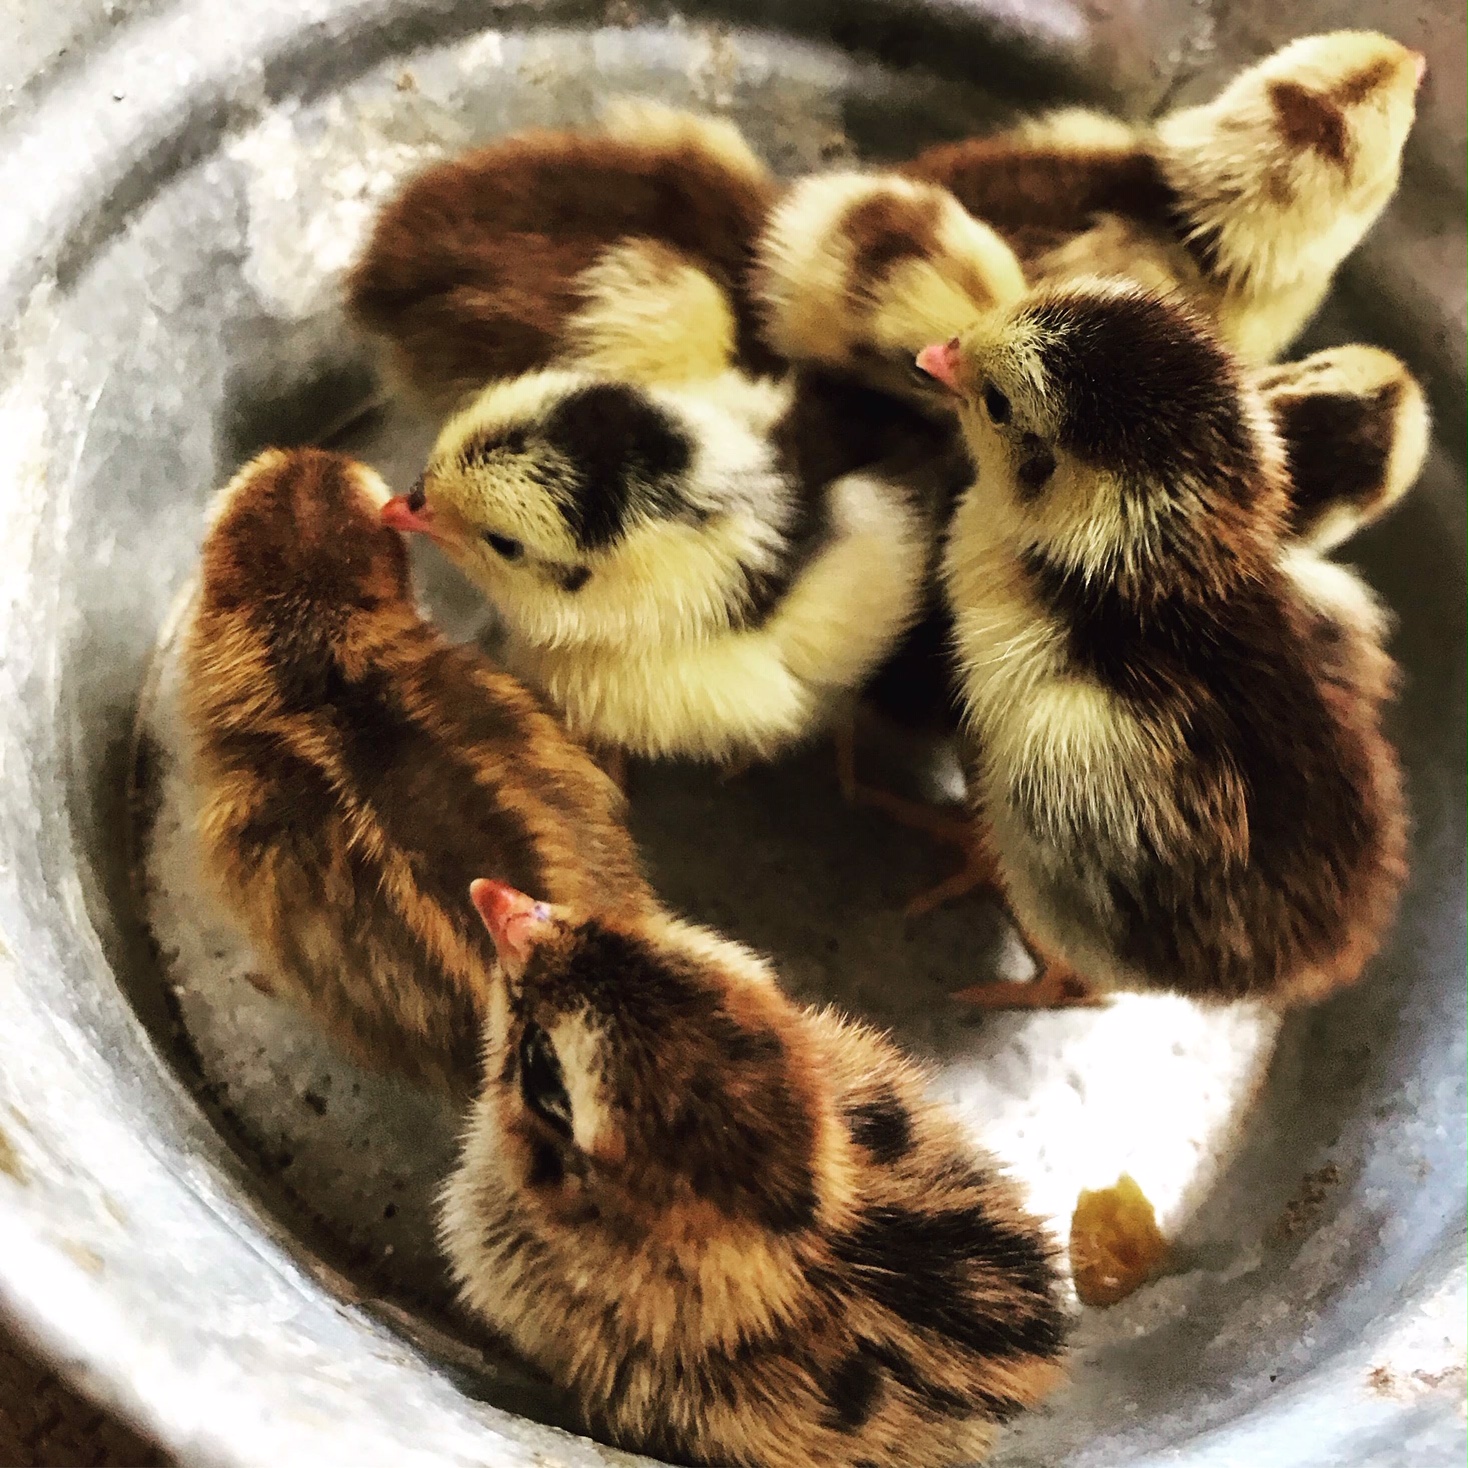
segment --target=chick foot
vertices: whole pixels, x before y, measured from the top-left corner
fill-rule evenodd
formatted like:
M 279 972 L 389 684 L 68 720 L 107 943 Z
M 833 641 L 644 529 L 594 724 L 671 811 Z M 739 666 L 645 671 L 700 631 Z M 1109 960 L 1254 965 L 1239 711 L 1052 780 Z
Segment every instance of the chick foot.
M 953 992 L 951 998 L 972 1007 L 989 1010 L 1031 1010 L 1106 1006 L 1107 998 L 1086 979 L 1061 961 L 1049 961 L 1034 979 L 1028 982 L 990 981 Z
M 981 823 L 961 807 L 940 806 L 900 796 L 882 788 L 863 785 L 852 779 L 847 797 L 852 803 L 881 810 L 897 823 L 927 835 L 942 844 L 960 849 L 964 854 L 964 863 L 956 873 L 913 898 L 904 909 L 905 916 L 914 919 L 973 892 L 988 888 L 1001 889 L 999 870 Z
M 904 909 L 905 916 L 910 919 L 926 915 L 949 903 L 978 891 L 991 890 L 1003 896 L 1003 885 L 997 862 L 984 830 L 970 817 L 959 816 L 934 808 L 927 808 L 927 814 L 931 819 L 918 827 L 951 844 L 960 846 L 964 853 L 964 863 L 955 873 L 913 898 Z M 945 834 L 944 827 L 950 828 L 954 834 Z

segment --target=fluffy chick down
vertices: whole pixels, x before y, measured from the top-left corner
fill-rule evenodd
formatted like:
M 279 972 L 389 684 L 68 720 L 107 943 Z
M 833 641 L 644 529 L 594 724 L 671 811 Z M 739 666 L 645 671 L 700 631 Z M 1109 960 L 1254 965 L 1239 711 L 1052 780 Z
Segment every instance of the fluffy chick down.
M 1384 614 L 1359 578 L 1282 536 L 1288 496 L 1286 454 L 1261 395 L 1201 320 L 1183 306 L 1129 285 L 1090 283 L 1048 292 L 924 358 L 953 384 L 979 477 L 954 513 L 943 571 L 954 614 L 966 709 L 979 748 L 977 794 L 1013 911 L 1040 948 L 1104 987 L 1162 987 L 1202 997 L 1309 1000 L 1356 979 L 1383 939 L 1405 874 L 1406 815 L 1398 759 L 1381 731 L 1382 706 L 1395 687 Z
M 1350 345 L 1318 352 L 1298 361 L 1253 370 L 1251 377 L 1285 449 L 1288 477 L 1283 536 L 1322 551 L 1334 549 L 1355 533 L 1382 518 L 1401 501 L 1419 475 L 1429 445 L 1430 419 L 1422 387 L 1399 359 L 1377 347 Z M 936 585 L 923 615 L 865 688 L 864 700 L 894 724 L 935 733 L 957 732 L 963 717 L 951 611 Z
M 1069 110 L 994 136 L 929 148 L 907 167 L 914 176 L 949 188 L 974 216 L 990 224 L 1015 249 L 1032 279 L 1051 281 L 1091 275 L 1119 275 L 1155 289 L 1177 288 L 1215 319 L 1224 338 L 1250 361 L 1267 362 L 1284 350 L 1313 315 L 1339 266 L 1387 206 L 1396 188 L 1424 65 L 1422 56 L 1377 32 L 1341 31 L 1298 39 L 1239 74 L 1210 102 L 1169 112 L 1152 127 L 1133 127 L 1101 114 Z
M 623 821 L 623 797 L 522 685 L 469 648 L 452 645 L 421 618 L 412 599 L 404 543 L 379 523 L 386 490 L 372 470 L 325 452 L 270 450 L 242 469 L 216 500 L 184 649 L 184 699 L 207 874 L 253 940 L 271 986 L 306 1010 L 365 1062 L 462 1093 L 474 1088 L 493 949 L 465 902 L 471 880 L 494 874 L 548 899 L 635 917 L 656 907 Z
M 802 1010 L 782 996 L 767 965 L 739 946 L 681 922 L 584 921 L 487 884 L 475 891 L 505 962 L 486 1032 L 485 1089 L 472 1111 L 460 1168 L 445 1190 L 442 1237 L 468 1307 L 576 1396 L 592 1425 L 616 1443 L 675 1461 L 735 1468 L 811 1468 L 862 1463 L 891 1468 L 940 1468 L 982 1457 L 1000 1424 L 1043 1397 L 1060 1379 L 1065 1324 L 1050 1241 L 1011 1185 L 962 1133 L 954 1116 L 924 1096 L 924 1075 L 880 1036 L 829 1011 Z
M 945 189 L 899 176 L 850 172 L 817 175 L 795 182 L 774 209 L 757 245 L 753 281 L 770 347 L 791 361 L 819 364 L 857 376 L 874 386 L 932 403 L 932 397 L 912 368 L 913 357 L 929 341 L 1022 294 L 1026 284 L 1017 258 L 995 231 L 966 212 Z
M 488 383 L 554 365 L 575 365 L 636 381 L 676 382 L 713 376 L 734 364 L 758 372 L 779 366 L 762 342 L 744 278 L 754 241 L 778 188 L 732 124 L 626 98 L 610 106 L 598 131 L 524 132 L 423 172 L 384 209 L 347 284 L 347 308 L 358 325 L 383 343 L 392 376 L 427 406 L 443 414 L 459 409 Z
M 846 467 L 878 447 L 884 433 L 907 434 L 917 415 L 855 386 L 810 378 L 777 384 L 733 374 L 683 389 L 643 387 L 594 375 L 551 371 L 495 385 L 444 427 L 417 489 L 388 508 L 390 523 L 430 534 L 496 605 L 507 628 L 506 662 L 560 709 L 575 734 L 643 757 L 682 756 L 718 761 L 768 757 L 823 726 L 890 651 L 919 610 L 932 549 L 938 498 L 929 466 L 907 446 L 902 474 Z M 868 411 L 858 424 L 832 404 Z

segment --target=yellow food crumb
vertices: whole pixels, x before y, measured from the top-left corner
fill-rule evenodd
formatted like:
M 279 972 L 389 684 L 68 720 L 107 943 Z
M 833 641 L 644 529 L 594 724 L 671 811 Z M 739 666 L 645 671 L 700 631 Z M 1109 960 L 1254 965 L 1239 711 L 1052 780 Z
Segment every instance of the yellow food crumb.
M 1134 1179 L 1124 1173 L 1112 1188 L 1081 1191 L 1072 1219 L 1069 1245 L 1072 1272 L 1077 1295 L 1084 1305 L 1100 1307 L 1112 1305 L 1125 1298 L 1152 1277 L 1167 1250 L 1166 1242 L 1157 1226 L 1154 1209 Z

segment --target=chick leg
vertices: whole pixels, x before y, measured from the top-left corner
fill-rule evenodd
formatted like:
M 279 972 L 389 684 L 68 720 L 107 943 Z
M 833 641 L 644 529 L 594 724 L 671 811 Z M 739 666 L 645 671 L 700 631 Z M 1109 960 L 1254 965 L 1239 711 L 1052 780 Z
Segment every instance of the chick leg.
M 866 805 L 883 810 L 900 823 L 925 831 L 930 830 L 922 821 L 921 813 L 927 808 L 922 802 L 905 800 L 880 787 L 863 784 L 858 780 L 856 770 L 856 712 L 851 711 L 834 724 L 832 734 L 838 783 L 844 801 L 849 805 Z M 945 834 L 938 839 L 949 840 Z
M 982 821 L 968 814 L 904 799 L 885 790 L 857 787 L 857 800 L 883 810 L 899 822 L 964 851 L 964 862 L 959 871 L 911 899 L 903 912 L 908 919 L 923 916 L 948 903 L 988 887 L 1003 895 L 1002 875 Z M 1034 941 L 1025 936 L 1026 945 L 1041 963 L 1041 972 L 1028 983 L 994 981 L 955 991 L 950 997 L 975 1007 L 996 1010 L 1105 1006 L 1108 999 L 1062 960 L 1044 954 Z
M 837 775 L 842 795 L 848 804 L 868 806 L 882 811 L 898 823 L 929 835 L 939 842 L 967 850 L 973 841 L 972 826 L 968 817 L 956 809 L 900 796 L 882 787 L 864 784 L 857 779 L 855 753 L 855 719 L 838 724 L 833 733 Z
M 949 844 L 957 844 L 964 853 L 963 866 L 949 877 L 914 897 L 905 907 L 905 917 L 912 918 L 925 915 L 950 902 L 984 889 L 1002 890 L 1001 875 L 984 827 L 972 817 L 960 817 L 945 811 L 928 807 L 920 827 Z
M 921 916 L 977 890 L 1000 885 L 998 869 L 982 823 L 961 808 L 937 805 L 903 797 L 882 788 L 862 785 L 854 779 L 854 771 L 841 765 L 842 748 L 838 740 L 838 774 L 850 775 L 842 784 L 849 802 L 881 810 L 897 823 L 926 834 L 942 844 L 959 848 L 964 854 L 964 863 L 956 873 L 913 898 L 903 911 L 908 918 Z
M 903 911 L 908 918 L 921 916 L 977 890 L 1000 886 L 999 872 L 982 823 L 961 807 L 934 804 L 901 796 L 889 790 L 857 781 L 855 769 L 855 717 L 837 724 L 834 734 L 837 771 L 842 793 L 848 803 L 879 809 L 899 824 L 926 834 L 944 845 L 958 847 L 964 854 L 964 865 L 950 877 L 914 897 Z
M 973 1007 L 990 1010 L 1031 1010 L 1076 1007 L 1104 1007 L 1108 1001 L 1104 994 L 1062 960 L 1046 954 L 1027 936 L 1024 941 L 1041 966 L 1039 973 L 1030 982 L 990 981 L 953 992 L 949 997 Z
M 1028 982 L 991 981 L 952 992 L 949 997 L 972 1007 L 991 1011 L 1056 1009 L 1074 1007 L 1104 1007 L 1108 1000 L 1084 978 L 1063 964 L 1049 965 L 1034 979 Z
M 905 799 L 882 790 L 859 790 L 860 800 L 884 810 L 896 820 L 964 851 L 965 861 L 956 873 L 911 900 L 904 911 L 908 919 L 922 916 L 975 891 L 988 888 L 1004 893 L 1002 876 L 983 822 L 975 817 Z M 975 1007 L 994 1010 L 1105 1006 L 1107 997 L 1062 960 L 1047 954 L 1030 937 L 1021 935 L 1040 965 L 1040 973 L 1028 983 L 993 981 L 954 992 L 950 997 Z

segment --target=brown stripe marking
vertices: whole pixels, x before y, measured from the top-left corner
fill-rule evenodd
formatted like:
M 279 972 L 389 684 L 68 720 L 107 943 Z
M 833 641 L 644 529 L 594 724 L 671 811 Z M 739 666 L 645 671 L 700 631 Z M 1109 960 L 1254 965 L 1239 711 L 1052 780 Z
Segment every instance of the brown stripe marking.
M 1270 83 L 1269 96 L 1275 115 L 1278 134 L 1290 146 L 1299 151 L 1309 150 L 1344 169 L 1348 166 L 1348 136 L 1343 115 L 1328 97 L 1312 91 L 1293 81 L 1279 80 Z
M 1330 99 L 1343 108 L 1349 108 L 1363 101 L 1380 86 L 1394 76 L 1398 66 L 1390 57 L 1381 57 L 1363 69 L 1344 79 L 1328 93 Z
M 873 282 L 881 279 L 900 261 L 936 254 L 940 196 L 927 196 L 909 199 L 881 191 L 856 203 L 847 212 L 840 227 L 850 242 L 852 251 L 848 277 L 848 293 L 855 308 L 862 306 Z

